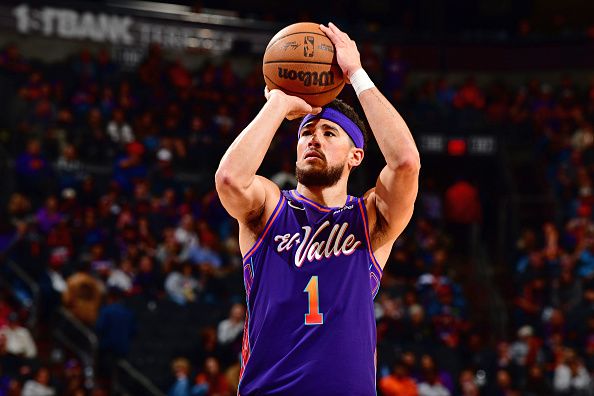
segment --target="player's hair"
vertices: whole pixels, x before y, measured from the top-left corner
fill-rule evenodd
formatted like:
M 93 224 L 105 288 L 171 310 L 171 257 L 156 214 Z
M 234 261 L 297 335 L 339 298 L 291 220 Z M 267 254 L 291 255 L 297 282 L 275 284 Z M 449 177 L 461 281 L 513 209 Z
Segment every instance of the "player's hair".
M 363 135 L 364 141 L 364 145 L 363 149 L 366 150 L 367 146 L 368 138 L 368 134 L 367 129 L 363 120 L 355 110 L 354 108 L 339 99 L 335 99 L 327 105 L 325 107 L 331 108 L 340 112 L 346 116 L 358 126 L 361 131 Z

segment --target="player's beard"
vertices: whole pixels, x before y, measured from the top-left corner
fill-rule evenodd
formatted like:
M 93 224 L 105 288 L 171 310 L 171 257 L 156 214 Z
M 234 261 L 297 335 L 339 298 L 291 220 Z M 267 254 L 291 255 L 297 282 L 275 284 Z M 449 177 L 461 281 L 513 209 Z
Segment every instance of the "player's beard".
M 344 165 L 329 166 L 323 169 L 317 169 L 313 167 L 302 168 L 297 163 L 296 170 L 296 177 L 299 183 L 305 186 L 312 187 L 330 187 L 336 184 L 340 179 L 343 173 Z

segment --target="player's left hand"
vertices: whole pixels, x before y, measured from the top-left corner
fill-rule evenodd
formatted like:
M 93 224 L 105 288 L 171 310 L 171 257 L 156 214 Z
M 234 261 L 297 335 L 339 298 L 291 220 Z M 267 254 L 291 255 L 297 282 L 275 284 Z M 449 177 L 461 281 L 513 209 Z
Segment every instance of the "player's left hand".
M 348 35 L 340 30 L 337 26 L 330 22 L 327 27 L 323 25 L 320 25 L 320 29 L 326 34 L 335 46 L 336 50 L 337 61 L 343 72 L 343 73 L 350 84 L 350 78 L 352 74 L 362 67 L 360 58 L 360 54 L 357 48 L 355 41 L 351 39 Z
M 265 98 L 268 100 L 273 100 L 272 98 L 274 97 L 282 102 L 286 110 L 284 114 L 286 119 L 291 120 L 304 117 L 308 114 L 319 114 L 323 108 L 319 107 L 313 107 L 300 97 L 289 95 L 279 89 L 274 89 L 271 91 L 265 86 Z

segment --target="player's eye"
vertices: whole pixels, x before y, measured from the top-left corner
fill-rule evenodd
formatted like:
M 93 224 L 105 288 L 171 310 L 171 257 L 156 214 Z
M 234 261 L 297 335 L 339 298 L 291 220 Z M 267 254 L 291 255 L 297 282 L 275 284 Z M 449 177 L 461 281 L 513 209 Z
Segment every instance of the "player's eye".
M 301 136 L 307 136 L 311 135 L 311 131 L 307 129 L 305 129 L 301 131 Z
M 325 131 L 324 134 L 326 136 L 330 136 L 332 137 L 337 135 L 334 132 L 330 131 Z

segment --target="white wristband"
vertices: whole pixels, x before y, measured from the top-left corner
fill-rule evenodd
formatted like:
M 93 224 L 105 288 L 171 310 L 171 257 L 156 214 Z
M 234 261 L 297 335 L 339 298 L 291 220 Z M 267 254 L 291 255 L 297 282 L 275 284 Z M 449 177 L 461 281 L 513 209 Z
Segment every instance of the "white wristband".
M 350 81 L 355 91 L 357 96 L 358 96 L 364 91 L 371 88 L 375 87 L 373 82 L 363 68 L 359 68 L 350 78 Z

